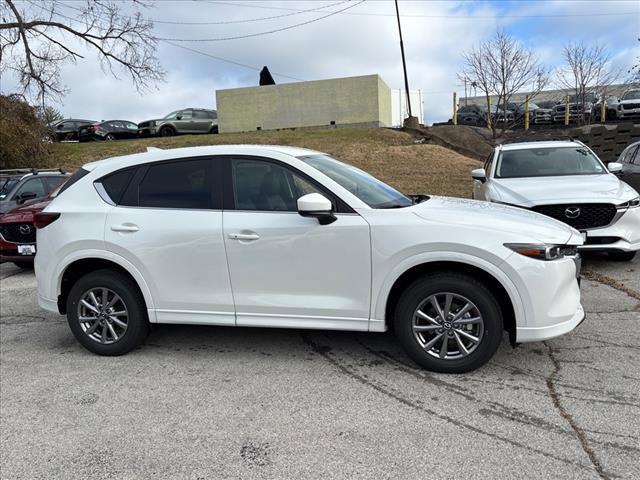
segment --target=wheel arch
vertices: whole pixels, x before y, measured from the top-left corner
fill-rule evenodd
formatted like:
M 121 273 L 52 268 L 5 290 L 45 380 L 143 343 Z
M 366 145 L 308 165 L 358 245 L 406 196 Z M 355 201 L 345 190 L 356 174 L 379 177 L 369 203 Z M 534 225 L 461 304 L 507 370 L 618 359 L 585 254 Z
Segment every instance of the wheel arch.
M 155 315 L 153 314 L 154 304 L 149 287 L 140 273 L 134 266 L 124 259 L 113 254 L 93 254 L 82 256 L 83 257 L 69 259 L 59 270 L 58 276 L 57 297 L 58 310 L 62 314 L 66 314 L 66 300 L 73 284 L 80 278 L 90 272 L 102 269 L 110 269 L 121 273 L 131 279 L 137 286 L 142 294 L 149 317 L 149 322 L 155 322 Z
M 516 327 L 524 317 L 523 307 L 515 286 L 504 273 L 498 270 L 495 266 L 481 265 L 460 259 L 434 260 L 436 259 L 416 262 L 398 272 L 386 285 L 383 295 L 380 296 L 376 310 L 378 319 L 383 314 L 386 327 L 392 328 L 396 306 L 401 294 L 407 286 L 418 278 L 438 272 L 448 271 L 466 274 L 482 281 L 495 296 L 502 310 L 505 330 L 509 333 L 510 342 L 515 345 L 516 333 Z

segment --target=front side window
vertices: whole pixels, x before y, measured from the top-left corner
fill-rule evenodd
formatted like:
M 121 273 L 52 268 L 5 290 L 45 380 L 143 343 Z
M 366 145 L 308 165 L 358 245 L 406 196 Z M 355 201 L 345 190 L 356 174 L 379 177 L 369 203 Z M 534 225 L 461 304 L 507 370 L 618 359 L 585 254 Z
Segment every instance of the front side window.
M 188 120 L 192 119 L 193 115 L 192 111 L 190 110 L 184 110 L 180 112 L 179 112 L 178 116 L 180 117 L 180 120 Z
M 519 150 L 502 151 L 498 159 L 495 178 L 511 178 L 580 175 L 594 175 L 608 173 L 602 163 L 585 147 L 562 147 L 560 148 L 535 148 Z
M 313 155 L 298 158 L 333 180 L 372 208 L 399 208 L 409 206 L 413 204 L 412 200 L 388 185 L 369 174 L 355 167 L 337 160 L 325 155 Z
M 238 159 L 232 161 L 232 169 L 235 207 L 239 210 L 270 211 L 297 211 L 297 199 L 309 193 L 322 193 L 307 180 L 288 169 L 274 163 L 257 160 L 242 160 Z
M 42 197 L 46 195 L 45 189 L 42 182 L 39 178 L 33 178 L 28 180 L 20 187 L 16 193 L 16 196 L 21 194 L 28 193 L 35 193 L 37 197 Z
M 170 208 L 199 209 L 208 209 L 212 208 L 211 190 L 212 186 L 212 170 L 211 159 L 197 159 L 163 163 L 151 165 L 138 187 L 138 206 L 143 207 Z

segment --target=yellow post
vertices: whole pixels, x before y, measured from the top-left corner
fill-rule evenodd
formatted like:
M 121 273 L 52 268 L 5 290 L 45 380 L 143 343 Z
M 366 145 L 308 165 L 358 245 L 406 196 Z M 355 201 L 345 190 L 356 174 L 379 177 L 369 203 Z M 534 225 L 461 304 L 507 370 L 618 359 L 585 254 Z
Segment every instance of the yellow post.
M 491 109 L 491 100 L 488 96 L 487 101 L 488 106 L 487 121 L 487 126 L 490 130 L 492 128 Z
M 565 108 L 564 125 L 567 126 L 569 125 L 569 102 L 570 98 L 568 94 L 565 99 Z
M 601 101 L 601 123 L 604 124 L 605 124 L 606 120 L 606 101 L 605 96 L 606 95 L 602 94 Z
M 529 130 L 529 96 L 528 94 L 525 98 L 524 120 L 524 126 L 525 130 Z
M 456 124 L 457 126 L 457 93 L 455 92 L 453 92 L 453 114 L 452 119 L 454 127 Z

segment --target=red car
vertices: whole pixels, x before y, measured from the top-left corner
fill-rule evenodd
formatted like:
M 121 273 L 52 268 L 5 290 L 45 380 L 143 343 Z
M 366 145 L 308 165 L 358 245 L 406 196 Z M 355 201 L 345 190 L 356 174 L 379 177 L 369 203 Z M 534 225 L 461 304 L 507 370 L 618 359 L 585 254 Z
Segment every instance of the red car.
M 36 250 L 36 229 L 34 225 L 35 214 L 43 210 L 52 200 L 54 196 L 50 196 L 45 198 L 30 202 L 15 208 L 0 217 L 0 263 L 7 262 L 12 262 L 19 267 L 27 269 L 33 268 L 33 262 Z

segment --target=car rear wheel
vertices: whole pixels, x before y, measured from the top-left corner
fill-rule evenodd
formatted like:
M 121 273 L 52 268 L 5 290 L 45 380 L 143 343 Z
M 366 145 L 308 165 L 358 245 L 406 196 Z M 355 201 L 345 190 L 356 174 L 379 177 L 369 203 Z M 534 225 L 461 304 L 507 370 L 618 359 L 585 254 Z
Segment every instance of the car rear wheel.
M 136 284 L 127 276 L 111 270 L 99 270 L 85 275 L 73 285 L 67 299 L 67 317 L 69 325 L 76 339 L 88 350 L 99 355 L 114 356 L 127 353 L 144 341 L 149 331 L 149 324 L 144 300 Z
M 105 140 L 109 141 L 113 141 L 116 140 L 116 136 L 110 133 L 106 135 Z
M 615 261 L 630 261 L 634 259 L 636 254 L 635 250 L 631 252 L 619 251 L 610 251 L 609 253 L 608 251 L 609 258 L 610 258 Z
M 171 127 L 165 126 L 160 129 L 160 136 L 164 137 L 173 136 L 175 135 L 175 130 Z
M 462 373 L 477 369 L 486 363 L 494 354 L 502 340 L 503 321 L 500 307 L 492 293 L 481 282 L 470 276 L 453 272 L 445 272 L 427 276 L 417 280 L 407 288 L 400 298 L 396 309 L 394 322 L 396 335 L 409 356 L 417 363 L 428 370 L 445 373 Z

